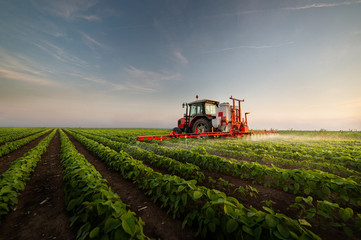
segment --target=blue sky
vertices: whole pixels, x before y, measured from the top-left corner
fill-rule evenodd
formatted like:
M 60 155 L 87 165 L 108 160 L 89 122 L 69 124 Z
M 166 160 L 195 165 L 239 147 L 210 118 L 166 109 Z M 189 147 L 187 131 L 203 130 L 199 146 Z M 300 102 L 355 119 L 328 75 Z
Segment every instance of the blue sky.
M 36 0 L 32 1 L 0 1 L 0 126 L 93 127 L 140 127 L 173 128 L 184 112 L 181 103 L 195 100 L 195 95 L 224 102 L 231 96 L 244 99 L 243 109 L 250 112 L 249 125 L 255 129 L 267 128 L 316 130 L 321 129 L 336 130 L 361 129 L 361 0 L 334 0 L 304 1 L 281 0 L 265 1 L 89 1 L 77 0 L 61 1 Z

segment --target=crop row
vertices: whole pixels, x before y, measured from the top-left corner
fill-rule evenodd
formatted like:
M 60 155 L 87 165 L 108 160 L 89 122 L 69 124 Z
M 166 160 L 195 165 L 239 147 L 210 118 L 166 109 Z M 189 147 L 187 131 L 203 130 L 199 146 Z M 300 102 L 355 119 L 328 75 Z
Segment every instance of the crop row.
M 351 176 L 355 180 L 361 181 L 361 172 L 354 170 L 349 169 L 342 165 L 325 162 L 316 162 L 310 159 L 306 160 L 305 159 L 301 160 L 289 159 L 257 152 L 253 151 L 249 149 L 240 151 L 241 150 L 232 150 L 224 148 L 211 146 L 205 145 L 207 146 L 203 146 L 207 152 L 211 154 L 223 156 L 230 157 L 238 159 L 245 159 L 249 161 L 256 162 L 263 164 L 274 164 L 279 167 L 294 168 L 303 168 L 311 170 L 316 169 L 331 173 L 342 177 Z
M 361 204 L 359 200 L 360 189 L 360 185 L 352 179 L 346 179 L 330 174 L 314 171 L 308 171 L 301 169 L 291 170 L 275 168 L 269 168 L 265 166 L 257 164 L 241 163 L 232 162 L 216 156 L 204 155 L 205 151 L 201 148 L 197 148 L 192 151 L 179 149 L 169 149 L 152 144 L 136 143 L 141 147 L 183 162 L 196 164 L 202 168 L 212 171 L 241 176 L 243 178 L 250 178 L 259 183 L 267 185 L 271 183 L 265 181 L 266 178 L 268 181 L 267 174 L 273 178 L 272 185 L 281 189 L 287 192 L 291 192 L 295 194 L 301 194 L 305 196 L 312 195 L 321 199 L 325 199 L 331 201 L 336 200 L 345 206 L 350 199 L 350 195 L 355 197 L 350 202 L 356 206 Z M 128 144 L 120 143 L 115 143 L 98 136 L 106 136 L 99 129 L 97 135 L 88 135 L 115 149 L 121 149 L 121 146 L 125 146 Z M 330 192 L 339 190 L 338 198 L 334 198 L 334 194 Z M 256 173 L 262 172 L 264 176 L 256 176 L 256 178 L 252 175 L 260 175 Z M 128 141 L 122 137 L 117 140 L 125 142 Z M 278 176 L 274 174 L 275 170 L 278 174 Z M 327 183 L 322 185 L 318 183 Z M 244 169 L 245 174 L 241 171 Z M 130 146 L 127 148 L 135 148 Z M 83 134 L 83 131 L 79 131 Z
M 4 129 L 0 129 L 2 130 L 0 134 L 0 144 L 1 144 L 12 141 L 34 134 L 43 130 L 44 129 L 26 128 L 6 128 Z
M 27 144 L 33 140 L 43 135 L 50 130 L 48 129 L 35 134 L 18 140 L 10 142 L 5 143 L 5 144 L 0 146 L 0 157 L 1 157 Z
M 139 218 L 137 218 L 135 213 L 127 209 L 127 205 L 123 203 L 117 194 L 112 191 L 100 174 L 85 158 L 83 155 L 79 154 L 66 135 L 60 130 L 61 146 L 62 151 L 61 158 L 61 162 L 64 168 L 63 173 L 63 177 L 65 184 L 65 198 L 67 205 L 67 210 L 72 212 L 71 224 L 75 224 L 80 226 L 77 235 L 77 239 L 95 238 L 110 239 L 148 239 L 143 232 L 144 222 Z
M 191 142 L 198 145 L 207 147 L 216 151 L 225 149 L 229 151 L 236 152 L 242 157 L 254 159 L 261 159 L 266 156 L 269 157 L 265 160 L 272 160 L 272 158 L 295 160 L 302 162 L 309 160 L 305 164 L 312 162 L 319 163 L 336 164 L 355 171 L 361 171 L 361 145 L 359 141 L 353 140 L 329 140 L 315 141 L 315 140 L 307 142 L 301 141 L 279 140 L 277 142 L 269 141 L 237 141 L 237 142 L 229 140 L 230 141 L 205 141 Z M 313 166 L 317 168 L 318 164 Z
M 30 178 L 31 173 L 33 172 L 37 164 L 40 160 L 42 155 L 46 152 L 48 146 L 52 138 L 54 137 L 56 130 L 53 130 L 53 132 L 45 138 L 36 146 L 26 153 L 21 157 L 15 160 L 11 165 L 7 171 L 0 175 L 0 215 L 6 214 L 10 211 L 12 206 L 18 202 L 17 198 L 21 191 L 25 188 L 26 183 Z
M 201 185 L 208 183 L 207 185 L 218 190 L 223 191 L 227 194 L 233 196 L 240 199 L 244 199 L 249 197 L 253 198 L 257 197 L 258 190 L 248 185 L 244 187 L 241 186 L 237 187 L 226 180 L 220 178 L 216 180 L 209 176 L 206 180 L 204 174 L 200 171 L 199 167 L 189 163 L 182 163 L 173 159 L 156 154 L 154 152 L 145 150 L 132 145 L 121 142 L 114 141 L 107 138 L 87 133 L 83 131 L 77 131 L 72 133 L 77 139 L 82 138 L 78 133 L 82 135 L 98 142 L 117 151 L 124 151 L 131 155 L 134 158 L 148 163 L 152 166 L 155 166 L 173 174 L 181 177 L 187 179 L 194 179 Z
M 106 162 L 109 167 L 120 172 L 124 178 L 130 179 L 140 187 L 138 188 L 145 189 L 155 202 L 159 202 L 175 217 L 184 217 L 184 224 L 194 224 L 198 226 L 198 234 L 204 237 L 216 234 L 220 237 L 243 239 L 258 239 L 262 238 L 275 239 L 296 239 L 300 238 L 309 239 L 319 239 L 319 237 L 300 225 L 299 222 L 279 213 L 275 213 L 272 209 L 265 207 L 266 212 L 260 211 L 253 208 L 246 208 L 234 198 L 228 196 L 220 191 L 197 186 L 195 180 L 188 181 L 176 176 L 165 175 L 155 172 L 140 161 L 134 159 L 129 155 L 123 151 L 117 152 L 94 141 L 85 137 L 78 139 L 85 147 L 98 157 Z
M 154 144 L 144 143 L 137 143 L 137 146 L 149 150 L 151 150 L 158 154 L 170 157 L 182 162 L 189 162 L 209 171 L 219 172 L 239 177 L 243 179 L 249 179 L 256 183 L 281 189 L 286 192 L 290 192 L 294 194 L 309 196 L 310 195 L 317 199 L 326 200 L 338 203 L 343 206 L 347 206 L 349 204 L 353 206 L 361 206 L 361 202 L 360 198 L 361 192 L 361 184 L 351 179 L 347 179 L 331 174 L 323 172 L 300 169 L 295 169 L 291 170 L 274 167 L 268 167 L 257 163 L 237 162 L 229 161 L 220 157 L 207 154 L 202 154 L 196 151 L 185 150 L 179 148 L 171 149 Z
M 249 197 L 254 198 L 258 192 L 257 189 L 252 187 L 248 185 L 244 187 L 240 186 L 238 187 L 221 178 L 216 180 L 209 176 L 206 180 L 204 174 L 199 167 L 193 164 L 189 163 L 183 163 L 171 158 L 156 154 L 154 152 L 145 150 L 135 146 L 121 142 L 114 141 L 100 135 L 96 135 L 87 133 L 83 131 L 73 131 L 73 135 L 75 135 L 78 139 L 82 137 L 76 134 L 80 134 L 106 146 L 117 151 L 124 151 L 131 155 L 134 158 L 148 163 L 153 166 L 163 169 L 171 173 L 186 179 L 193 179 L 202 185 L 206 182 L 213 188 L 215 188 L 218 190 L 223 191 L 230 195 L 240 195 L 244 198 Z M 123 138 L 117 139 L 125 142 L 129 140 Z
M 350 208 L 346 208 L 340 207 L 337 203 L 333 203 L 326 200 L 315 200 L 315 206 L 309 205 L 302 205 L 299 199 L 313 199 L 310 195 L 307 198 L 303 197 L 296 197 L 295 203 L 290 206 L 294 215 L 298 210 L 299 218 L 301 219 L 305 218 L 316 228 L 327 226 L 333 228 L 337 228 L 342 230 L 349 236 L 360 234 L 361 214 L 352 212 L 354 211 Z M 120 150 L 119 146 L 125 146 L 129 144 L 123 144 L 130 141 L 124 137 L 110 138 L 106 133 L 101 130 L 97 130 L 96 133 L 89 131 L 78 130 L 78 132 L 110 147 L 116 150 Z M 257 197 L 256 189 L 236 189 L 234 185 L 222 179 L 215 180 L 213 179 L 207 179 L 211 184 L 219 190 L 222 190 L 232 195 L 233 193 L 238 192 L 243 196 Z M 218 153 L 222 150 L 208 147 L 207 141 L 198 139 L 187 142 L 190 145 L 195 145 L 202 146 L 201 148 L 191 149 L 194 151 L 205 154 L 203 147 L 209 152 L 210 149 Z M 166 141 L 165 144 L 168 145 L 175 146 L 179 145 L 184 147 L 184 141 L 176 141 L 172 142 Z M 116 143 L 113 141 L 108 140 L 113 139 L 123 143 Z M 272 203 L 264 200 L 268 207 Z M 225 151 L 233 151 L 235 154 L 238 151 L 225 149 Z M 325 162 L 314 163 L 320 165 L 325 164 Z M 296 160 L 288 159 L 289 163 Z M 216 140 L 211 140 L 210 143 L 217 142 Z M 243 141 L 236 141 L 242 145 Z M 115 134 L 118 130 L 113 130 Z M 268 156 L 264 153 L 263 152 L 264 157 Z M 336 166 L 342 168 L 342 166 L 336 165 Z M 252 150 L 247 151 L 252 153 Z M 359 233 L 352 233 L 355 231 Z M 348 144 L 342 144 L 346 146 Z M 279 160 L 282 161 L 281 157 Z
M 117 151 L 124 151 L 136 159 L 144 161 L 150 164 L 159 168 L 164 169 L 174 174 L 182 177 L 186 179 L 194 179 L 198 181 L 198 182 L 202 182 L 205 178 L 204 174 L 199 171 L 199 167 L 193 164 L 189 163 L 182 163 L 173 159 L 164 156 L 158 155 L 153 152 L 142 149 L 128 144 L 115 141 L 111 140 L 107 138 L 88 134 L 81 132 L 84 136 L 94 140 Z M 78 133 L 71 132 L 77 139 L 81 137 L 76 134 Z
M 123 129 L 119 130 L 115 129 L 81 129 L 81 132 L 105 137 L 109 138 L 109 139 L 117 141 L 127 139 L 127 141 L 134 139 L 139 135 L 156 135 L 169 134 L 171 130 L 163 129 Z M 78 129 L 72 129 L 75 130 L 80 130 Z

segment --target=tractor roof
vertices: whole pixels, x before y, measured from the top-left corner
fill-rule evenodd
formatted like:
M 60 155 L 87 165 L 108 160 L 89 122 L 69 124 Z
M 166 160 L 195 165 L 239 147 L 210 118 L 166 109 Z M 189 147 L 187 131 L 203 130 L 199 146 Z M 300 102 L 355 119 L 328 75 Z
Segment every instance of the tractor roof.
M 189 104 L 202 103 L 204 103 L 217 104 L 218 106 L 219 102 L 218 101 L 206 99 L 200 99 L 202 100 L 198 100 L 191 102 L 187 103 Z

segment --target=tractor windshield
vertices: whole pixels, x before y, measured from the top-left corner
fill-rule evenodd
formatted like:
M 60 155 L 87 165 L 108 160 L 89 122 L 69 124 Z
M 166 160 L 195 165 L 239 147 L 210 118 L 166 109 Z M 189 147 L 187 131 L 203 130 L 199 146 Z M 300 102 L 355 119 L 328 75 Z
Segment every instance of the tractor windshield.
M 215 116 L 216 114 L 216 105 L 207 103 L 205 103 L 205 110 L 207 111 L 205 111 L 207 115 L 210 115 Z
M 204 112 L 203 108 L 203 104 L 192 104 L 190 108 L 190 116 L 195 116 L 201 114 L 205 113 Z

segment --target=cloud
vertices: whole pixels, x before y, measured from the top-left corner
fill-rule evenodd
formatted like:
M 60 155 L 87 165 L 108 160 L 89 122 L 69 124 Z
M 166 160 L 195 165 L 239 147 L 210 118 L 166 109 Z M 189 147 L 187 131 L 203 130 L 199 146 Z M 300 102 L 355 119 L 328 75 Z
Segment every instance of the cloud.
M 132 66 L 129 66 L 126 68 L 126 72 L 128 72 L 130 76 L 136 79 L 140 79 L 147 80 L 150 82 L 157 82 L 164 81 L 179 80 L 180 78 L 181 77 L 177 74 L 173 74 L 165 73 L 161 74 L 156 72 L 148 71 L 141 70 L 136 68 Z
M 93 49 L 94 47 L 94 46 L 106 49 L 107 48 L 108 48 L 107 46 L 97 41 L 93 38 L 86 34 L 87 33 L 82 32 L 81 35 L 82 35 L 84 40 L 85 40 L 85 42 L 89 47 Z
M 361 35 L 361 30 L 355 30 L 351 32 L 350 35 L 352 36 L 356 36 Z
M 234 50 L 241 49 L 265 49 L 270 48 L 279 47 L 287 45 L 294 44 L 294 42 L 286 42 L 286 43 L 275 45 L 244 45 L 227 48 L 216 49 L 210 50 L 204 52 L 205 54 L 210 53 L 216 53 L 221 52 Z
M 180 51 L 176 50 L 172 52 L 174 53 L 173 54 L 176 60 L 177 61 L 183 64 L 187 64 L 188 63 L 188 59 L 184 57 Z
M 129 88 L 122 84 L 113 83 L 105 80 L 101 78 L 99 78 L 92 76 L 87 75 L 83 73 L 75 72 L 71 72 L 70 75 L 81 79 L 85 81 L 87 81 L 91 82 L 105 86 L 113 91 L 121 91 L 129 89 Z
M 177 81 L 181 79 L 181 75 L 179 74 L 173 74 L 166 72 L 160 73 L 149 71 L 142 70 L 134 67 L 133 66 L 129 66 L 125 68 L 125 70 L 127 81 L 127 85 L 128 87 L 137 91 L 148 92 L 154 92 L 158 91 L 162 87 L 165 82 L 173 81 Z
M 56 38 L 64 38 L 68 36 L 66 31 L 64 27 L 61 25 L 57 24 L 46 18 L 39 16 L 39 21 L 32 21 L 26 22 L 20 26 L 22 26 L 21 32 L 25 32 L 24 31 L 28 32 L 26 34 L 27 36 L 36 34 L 36 32 L 44 33 L 48 35 L 52 36 Z
M 56 59 L 62 62 L 70 64 L 74 64 L 80 67 L 84 67 L 88 65 L 87 62 L 81 59 L 80 58 L 68 53 L 62 48 L 48 41 L 42 40 L 41 41 L 42 44 L 36 43 L 32 43 L 36 46 L 50 55 Z
M 101 21 L 101 18 L 99 16 L 95 15 L 89 15 L 87 16 L 85 15 L 80 17 L 82 18 L 89 21 Z
M 201 18 L 216 18 L 231 17 L 245 15 L 258 13 L 266 11 L 261 9 L 260 10 L 256 10 L 240 11 L 231 12 L 225 13 L 215 14 L 211 15 L 201 16 Z
M 345 2 L 327 3 L 316 3 L 302 6 L 296 7 L 281 8 L 284 10 L 300 10 L 314 8 L 315 8 L 334 7 L 348 5 L 361 3 L 361 1 L 343 1 Z
M 49 14 L 63 18 L 67 20 L 72 21 L 78 19 L 84 19 L 88 21 L 99 21 L 102 19 L 96 15 L 90 14 L 86 14 L 87 11 L 99 2 L 96 0 L 64 0 L 66 1 L 50 0 L 51 1 L 45 0 L 47 1 L 42 1 L 34 3 L 40 10 Z
M 33 75 L 29 73 L 23 73 L 13 70 L 11 70 L 3 68 L 0 65 L 0 77 L 3 78 L 10 79 L 27 82 L 33 84 L 39 85 L 50 86 L 56 85 L 56 83 L 51 81 L 44 77 L 39 75 L 40 74 L 34 75 Z
M 41 65 L 39 65 L 23 56 L 13 57 L 9 55 L 4 51 L 0 49 L 0 78 L 11 79 L 31 83 L 31 84 L 53 86 L 58 85 L 49 79 L 48 75 L 49 71 L 44 69 Z

